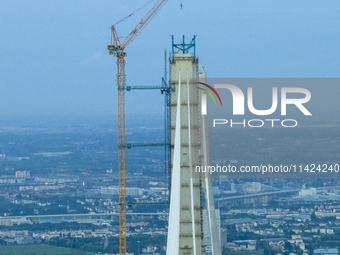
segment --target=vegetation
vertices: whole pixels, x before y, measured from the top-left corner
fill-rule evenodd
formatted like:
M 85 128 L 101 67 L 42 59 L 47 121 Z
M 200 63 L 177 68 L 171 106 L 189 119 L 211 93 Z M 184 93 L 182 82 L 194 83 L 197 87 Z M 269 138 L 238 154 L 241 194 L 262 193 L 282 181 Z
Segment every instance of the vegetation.
M 53 238 L 49 240 L 45 240 L 44 242 L 51 245 L 72 248 L 82 250 L 97 252 L 101 252 L 118 253 L 119 251 L 119 238 L 117 237 L 109 238 L 108 242 L 109 244 L 107 248 L 108 249 L 104 249 L 104 239 L 98 237 L 94 238 L 72 238 L 70 237 L 66 239 L 57 238 Z M 154 246 L 163 247 L 165 244 L 165 236 L 157 236 L 153 237 L 145 235 L 140 235 L 138 236 L 130 236 L 127 240 L 127 251 L 130 253 L 138 254 L 138 249 L 146 248 L 148 246 Z M 139 243 L 139 245 L 135 244 Z
M 90 229 L 90 230 L 103 228 L 103 226 L 101 226 L 95 225 L 91 223 L 87 223 L 67 222 L 63 222 L 59 223 L 40 223 L 42 224 L 37 223 L 31 224 L 33 225 L 27 224 L 20 225 L 6 226 L 0 226 L 0 231 L 1 229 L 10 230 L 21 230 L 36 231 L 40 231 L 61 230 L 65 230 L 86 229 Z
M 96 253 L 83 251 L 68 248 L 60 247 L 56 247 L 56 246 L 41 244 L 43 245 L 18 245 L 4 246 L 0 246 L 0 255 L 93 255 Z
M 260 250 L 256 251 L 237 251 L 233 252 L 223 251 L 222 255 L 262 255 L 264 254 L 263 250 Z

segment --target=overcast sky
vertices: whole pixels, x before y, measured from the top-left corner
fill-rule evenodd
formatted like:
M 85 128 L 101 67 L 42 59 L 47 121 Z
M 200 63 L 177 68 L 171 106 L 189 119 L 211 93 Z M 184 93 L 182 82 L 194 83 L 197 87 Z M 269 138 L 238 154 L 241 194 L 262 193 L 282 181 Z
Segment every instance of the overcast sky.
M 128 85 L 159 85 L 164 72 L 164 48 L 171 49 L 171 35 L 175 35 L 176 42 L 180 42 L 183 34 L 190 40 L 193 34 L 197 35 L 197 54 L 210 77 L 260 77 L 329 78 L 340 77 L 340 1 L 336 0 L 207 0 L 183 1 L 183 8 L 180 9 L 180 0 L 169 0 L 137 38 L 126 48 L 127 56 L 126 72 Z M 1 2 L 0 15 L 0 75 L 1 79 L 0 94 L 0 115 L 19 115 L 56 114 L 60 115 L 81 114 L 111 114 L 115 118 L 117 110 L 117 92 L 115 82 L 116 68 L 115 57 L 109 55 L 106 47 L 110 42 L 110 26 L 140 7 L 149 0 L 75 0 L 71 1 L 61 0 L 48 1 L 42 0 L 14 0 Z M 158 91 L 131 91 L 126 96 L 126 114 L 149 112 L 156 114 L 163 114 L 163 98 Z M 155 0 L 143 9 L 117 26 L 119 35 L 125 37 L 156 2 Z

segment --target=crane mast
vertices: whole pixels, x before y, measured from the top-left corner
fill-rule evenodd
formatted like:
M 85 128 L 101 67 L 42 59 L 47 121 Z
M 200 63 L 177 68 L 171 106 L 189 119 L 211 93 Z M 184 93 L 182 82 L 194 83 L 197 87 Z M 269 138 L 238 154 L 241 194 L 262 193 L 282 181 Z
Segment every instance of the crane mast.
M 118 99 L 118 146 L 119 168 L 119 218 L 120 254 L 126 254 L 126 190 L 125 167 L 125 112 L 125 89 L 125 53 L 121 51 L 120 54 L 117 54 L 117 77 Z
M 126 248 L 126 186 L 125 153 L 125 94 L 124 96 L 125 88 L 125 58 L 126 54 L 124 50 L 138 35 L 142 30 L 165 4 L 168 0 L 159 0 L 131 32 L 122 44 L 121 44 L 116 30 L 114 26 L 111 27 L 111 44 L 107 46 L 110 55 L 117 57 L 117 78 L 118 100 L 118 156 L 119 164 L 118 162 L 119 180 L 119 241 L 120 255 L 124 255 L 127 253 Z

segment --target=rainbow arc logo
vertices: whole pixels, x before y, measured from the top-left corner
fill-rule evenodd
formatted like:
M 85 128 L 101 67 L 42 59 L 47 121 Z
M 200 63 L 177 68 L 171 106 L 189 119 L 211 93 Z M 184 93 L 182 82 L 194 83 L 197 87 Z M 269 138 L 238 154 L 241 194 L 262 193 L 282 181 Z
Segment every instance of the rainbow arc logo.
M 202 103 L 201 113 L 202 115 L 206 115 L 207 113 L 207 99 L 205 94 L 202 95 L 202 100 L 201 105 Z M 217 97 L 218 98 L 221 105 L 222 107 L 222 102 L 220 97 L 216 90 L 211 86 L 205 83 L 200 82 L 196 82 L 210 89 Z M 207 93 L 213 100 L 216 106 L 217 106 L 217 103 L 212 93 L 208 90 L 204 88 L 198 87 L 198 89 L 200 89 Z

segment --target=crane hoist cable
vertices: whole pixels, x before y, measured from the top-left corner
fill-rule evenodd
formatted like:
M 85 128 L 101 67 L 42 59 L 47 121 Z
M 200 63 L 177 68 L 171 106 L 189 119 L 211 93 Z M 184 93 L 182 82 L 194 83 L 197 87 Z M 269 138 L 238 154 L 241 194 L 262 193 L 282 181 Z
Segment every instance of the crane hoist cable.
M 151 2 L 155 0 L 149 0 L 149 1 L 130 14 L 125 17 L 117 22 L 112 26 L 114 26 L 118 25 L 120 23 L 130 17 L 136 13 L 140 10 L 144 8 L 146 6 Z

